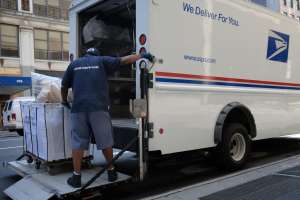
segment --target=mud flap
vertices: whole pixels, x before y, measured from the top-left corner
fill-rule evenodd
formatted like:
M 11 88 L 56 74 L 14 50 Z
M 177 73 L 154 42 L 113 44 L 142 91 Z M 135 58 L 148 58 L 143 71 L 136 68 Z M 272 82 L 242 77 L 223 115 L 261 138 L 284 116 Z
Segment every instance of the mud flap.
M 22 179 L 5 190 L 4 193 L 9 197 L 14 200 L 47 200 L 54 196 L 55 195 L 55 191 L 47 189 L 45 186 L 34 180 L 34 179 L 30 174 Z

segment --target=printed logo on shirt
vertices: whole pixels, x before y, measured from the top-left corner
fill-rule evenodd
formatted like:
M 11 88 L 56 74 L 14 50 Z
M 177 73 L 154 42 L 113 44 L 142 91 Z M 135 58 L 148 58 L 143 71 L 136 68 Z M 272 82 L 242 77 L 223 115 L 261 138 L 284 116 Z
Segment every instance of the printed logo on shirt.
M 74 71 L 82 70 L 86 70 L 99 69 L 99 66 L 86 66 L 82 67 L 78 67 L 74 68 Z

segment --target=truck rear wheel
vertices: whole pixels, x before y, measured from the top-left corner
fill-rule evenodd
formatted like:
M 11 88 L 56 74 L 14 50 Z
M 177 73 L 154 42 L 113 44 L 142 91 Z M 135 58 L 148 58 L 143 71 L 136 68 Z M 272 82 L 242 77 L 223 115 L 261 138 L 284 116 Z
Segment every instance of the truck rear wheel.
M 224 129 L 222 137 L 222 141 L 217 147 L 217 152 L 218 162 L 219 166 L 226 170 L 236 170 L 242 168 L 245 164 L 248 158 L 250 151 L 251 141 L 247 130 L 242 124 L 236 123 L 229 123 Z

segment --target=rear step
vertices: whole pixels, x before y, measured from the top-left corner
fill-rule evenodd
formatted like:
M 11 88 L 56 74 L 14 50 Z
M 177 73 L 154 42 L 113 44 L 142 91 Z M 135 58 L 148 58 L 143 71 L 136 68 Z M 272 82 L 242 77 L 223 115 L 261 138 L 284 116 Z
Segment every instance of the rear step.
M 17 161 L 9 162 L 8 166 L 19 174 L 25 177 L 19 181 L 5 190 L 4 193 L 9 197 L 14 200 L 46 200 L 56 196 L 56 197 L 68 199 L 68 195 L 71 195 L 76 192 L 80 190 L 80 188 L 75 189 L 67 185 L 66 181 L 68 177 L 72 174 L 69 172 L 62 173 L 54 176 L 49 175 L 45 169 L 35 169 L 32 165 L 27 163 L 28 162 L 23 160 L 21 161 Z M 118 180 L 112 183 L 107 181 L 107 175 L 105 172 L 105 175 L 100 177 L 86 189 L 91 190 L 114 184 L 124 182 L 129 180 L 131 177 L 122 173 L 118 173 Z M 94 167 L 96 168 L 82 170 L 82 183 L 84 184 L 88 182 L 96 174 L 100 171 L 100 167 Z

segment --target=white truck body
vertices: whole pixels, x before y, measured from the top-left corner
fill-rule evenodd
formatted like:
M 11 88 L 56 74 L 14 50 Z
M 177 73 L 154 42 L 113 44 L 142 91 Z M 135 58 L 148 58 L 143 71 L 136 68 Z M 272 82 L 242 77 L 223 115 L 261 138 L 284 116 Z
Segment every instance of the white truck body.
M 185 0 L 137 0 L 136 5 L 136 52 L 140 50 L 139 36 L 144 33 L 147 37 L 147 41 L 144 47 L 161 61 L 156 62 L 150 72 L 154 74 L 153 83 L 153 88 L 149 88 L 148 108 L 149 120 L 154 126 L 153 138 L 149 138 L 149 151 L 159 151 L 164 154 L 214 147 L 217 145 L 215 138 L 216 123 L 224 107 L 233 102 L 237 102 L 247 107 L 253 116 L 256 128 L 256 135 L 252 139 L 257 140 L 299 133 L 300 127 L 298 120 L 300 116 L 300 57 L 298 53 L 300 41 L 300 31 L 299 24 L 294 20 L 251 3 L 238 0 L 203 0 L 199 1 Z M 71 47 L 70 52 L 77 58 L 80 47 L 79 38 L 78 14 L 105 1 L 97 0 L 74 0 L 70 13 L 70 21 L 71 27 L 70 40 Z M 136 79 L 136 93 L 138 99 L 140 94 L 140 71 L 137 66 Z
M 300 58 L 297 54 L 300 47 L 300 26 L 296 21 L 248 2 L 239 0 L 83 0 L 74 0 L 70 10 L 70 22 L 71 26 L 70 39 L 70 53 L 76 58 L 82 55 L 85 49 L 92 46 L 108 52 L 122 50 L 124 55 L 127 50 L 139 52 L 144 48 L 155 55 L 157 59 L 153 66 L 143 60 L 136 63 L 136 67 L 124 66 L 130 76 L 126 77 L 116 76 L 108 81 L 115 94 L 112 98 L 112 116 L 130 116 L 122 115 L 126 110 L 126 95 L 132 97 L 131 89 L 135 89 L 136 98 L 135 102 L 133 112 L 137 123 L 130 126 L 125 122 L 128 118 L 122 119 L 114 133 L 118 132 L 118 137 L 114 137 L 116 143 L 121 143 L 123 150 L 114 158 L 116 159 L 130 147 L 138 150 L 137 158 L 139 163 L 138 180 L 142 181 L 147 171 L 148 155 L 167 154 L 215 147 L 216 159 L 225 169 L 239 169 L 245 164 L 250 151 L 251 140 L 258 140 L 300 133 Z M 30 175 L 5 190 L 6 194 L 14 199 L 32 199 L 32 193 L 36 199 L 48 199 L 55 195 L 67 195 L 66 198 L 76 191 L 65 184 L 68 173 L 52 176 L 39 171 L 32 170 L 32 166 L 21 161 L 9 162 L 10 167 L 21 174 Z M 99 179 L 89 187 L 101 187 L 109 184 L 104 180 Z M 90 179 L 95 172 L 86 171 L 84 180 Z M 131 177 L 123 174 L 118 181 L 121 182 Z M 32 192 L 23 189 L 29 185 Z M 82 39 L 84 30 L 88 37 Z M 133 78 L 132 73 L 136 68 L 136 73 Z M 124 34 L 118 36 L 119 31 Z

